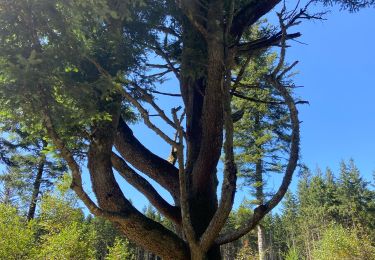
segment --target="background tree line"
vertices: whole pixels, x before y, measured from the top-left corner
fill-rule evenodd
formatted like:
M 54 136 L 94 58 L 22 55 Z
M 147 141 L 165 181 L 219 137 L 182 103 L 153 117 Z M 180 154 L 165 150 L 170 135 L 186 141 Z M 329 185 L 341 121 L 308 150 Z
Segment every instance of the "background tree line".
M 288 192 L 282 203 L 282 207 L 265 218 L 261 224 L 265 232 L 265 259 L 351 259 L 375 259 L 375 234 L 374 230 L 375 220 L 375 194 L 373 185 L 362 178 L 353 160 L 346 162 L 341 162 L 339 172 L 334 174 L 328 167 L 324 173 L 319 168 L 313 173 L 308 169 L 302 170 L 298 183 L 298 187 L 295 193 Z M 237 255 L 239 259 L 258 259 L 257 233 L 253 232 L 235 243 L 229 244 L 223 248 L 226 259 L 233 259 L 233 255 Z M 252 201 L 245 201 L 237 211 L 230 216 L 229 226 L 241 225 L 247 214 L 252 214 L 251 207 Z
M 375 193 L 371 184 L 362 178 L 353 160 L 340 163 L 340 172 L 334 173 L 328 168 L 324 172 L 318 169 L 313 173 L 307 169 L 301 172 L 296 193 L 288 192 L 281 207 L 265 218 L 261 223 L 264 234 L 263 249 L 264 259 L 305 259 L 309 260 L 344 259 L 375 259 Z M 57 188 L 44 194 L 37 206 L 37 213 L 34 219 L 27 219 L 27 212 L 20 200 L 16 200 L 14 196 L 8 197 L 4 191 L 12 189 L 17 196 L 23 192 L 15 186 L 2 185 L 0 228 L 2 239 L 0 243 L 0 259 L 119 259 L 156 260 L 160 258 L 129 241 L 109 222 L 103 219 L 84 214 L 78 203 L 77 197 L 68 189 L 69 177 L 65 175 L 58 180 Z M 255 230 L 241 239 L 221 247 L 223 259 L 259 259 L 258 231 Z M 231 229 L 241 225 L 252 215 L 255 202 L 250 194 L 248 199 L 244 200 L 240 207 L 231 213 L 225 228 Z M 158 213 L 151 205 L 142 210 L 149 217 L 173 229 L 172 223 Z

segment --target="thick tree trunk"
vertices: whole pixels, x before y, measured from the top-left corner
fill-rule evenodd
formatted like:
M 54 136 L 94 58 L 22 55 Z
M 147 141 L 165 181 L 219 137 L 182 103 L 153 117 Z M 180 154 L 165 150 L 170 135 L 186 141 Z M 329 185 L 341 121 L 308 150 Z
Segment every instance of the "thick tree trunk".
M 220 157 L 223 139 L 223 106 L 222 91 L 224 75 L 224 68 L 223 64 L 224 58 L 223 35 L 221 20 L 221 4 L 219 0 L 218 3 L 210 3 L 207 28 L 211 28 L 213 35 L 206 39 L 186 18 L 184 22 L 183 38 L 184 42 L 181 70 L 181 91 L 186 108 L 187 124 L 186 129 L 188 154 L 185 174 L 189 174 L 190 211 L 192 226 L 198 239 L 205 232 L 218 207 L 217 188 L 218 183 L 216 173 L 217 164 Z M 215 245 L 206 252 L 192 250 L 190 259 L 221 259 L 220 247 Z
M 45 163 L 45 159 L 46 160 L 44 155 L 42 155 L 38 167 L 37 172 L 33 185 L 33 190 L 30 202 L 30 205 L 28 210 L 27 219 L 29 221 L 34 218 L 35 214 L 36 207 L 39 193 L 40 193 L 40 190 L 41 182 L 44 170 Z

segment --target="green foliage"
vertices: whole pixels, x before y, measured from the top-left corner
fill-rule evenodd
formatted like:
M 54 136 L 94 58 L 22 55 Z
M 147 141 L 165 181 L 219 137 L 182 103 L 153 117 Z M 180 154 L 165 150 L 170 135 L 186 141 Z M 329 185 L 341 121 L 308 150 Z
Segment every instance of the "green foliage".
M 322 238 L 326 229 L 330 232 L 330 236 L 334 234 L 339 235 L 345 231 L 351 238 L 354 242 L 354 233 L 357 237 L 356 240 L 361 240 L 365 241 L 369 237 L 374 237 L 373 227 L 374 223 L 374 206 L 375 200 L 374 191 L 368 188 L 368 183 L 361 178 L 358 170 L 352 159 L 349 163 L 341 162 L 340 173 L 336 179 L 330 168 L 324 174 L 318 169 L 315 175 L 307 170 L 303 172 L 299 183 L 296 196 L 290 193 L 285 197 L 282 219 L 282 223 L 286 232 L 287 244 L 296 248 L 301 252 L 304 257 L 310 258 L 313 250 Z M 336 230 L 332 229 L 332 223 L 339 225 L 341 229 Z
M 32 259 L 35 253 L 35 223 L 31 222 L 27 223 L 25 219 L 19 216 L 15 208 L 8 205 L 0 204 L 0 232 L 1 236 L 0 243 L 0 259 L 18 260 L 19 259 Z
M 129 243 L 126 239 L 121 238 L 115 227 L 108 221 L 99 218 L 85 217 L 82 211 L 78 206 L 77 198 L 68 187 L 72 179 L 67 173 L 60 178 L 55 191 L 44 194 L 41 200 L 40 211 L 34 220 L 27 222 L 26 218 L 22 217 L 15 207 L 10 205 L 0 204 L 0 233 L 2 237 L 0 241 L 0 259 L 94 259 L 134 259 L 134 246 Z
M 285 256 L 285 260 L 299 260 L 300 258 L 299 253 L 297 249 L 297 248 L 294 247 L 290 247 Z
M 349 259 L 374 259 L 374 208 L 375 198 L 373 189 L 369 187 L 369 183 L 362 178 L 353 160 L 342 162 L 340 172 L 335 174 L 328 168 L 324 173 L 318 168 L 314 174 L 307 169 L 301 173 L 296 193 L 287 192 L 283 201 L 283 206 L 280 212 L 267 216 L 262 222 L 266 235 L 266 255 L 271 259 L 330 259 L 334 260 Z M 257 252 L 257 239 L 255 231 L 250 233 L 237 241 L 230 243 L 221 249 L 228 258 L 242 251 Z M 225 229 L 234 229 L 242 226 L 244 219 L 248 219 L 252 212 L 250 203 L 245 200 L 237 211 L 232 212 L 227 222 Z M 247 259 L 255 259 L 251 257 Z
M 110 248 L 114 245 L 116 237 L 120 236 L 120 235 L 117 229 L 107 220 L 100 218 L 96 218 L 98 217 L 92 218 L 91 217 L 87 219 L 87 221 L 95 234 L 94 240 L 93 241 L 93 245 L 96 250 L 96 254 L 95 258 L 98 259 L 104 259 L 108 252 L 108 248 Z
M 358 237 L 356 231 L 347 229 L 339 225 L 332 225 L 323 232 L 322 237 L 316 244 L 312 254 L 314 260 L 328 260 L 351 259 L 366 259 L 371 260 L 375 259 L 375 247 L 370 243 L 374 242 L 367 237 Z
M 143 70 L 137 65 L 145 50 L 133 42 L 142 42 L 143 38 L 153 37 L 146 31 L 142 33 L 124 32 L 124 27 L 137 27 L 142 21 L 138 21 L 136 12 L 142 12 L 145 3 L 136 0 L 117 4 L 103 0 L 88 1 L 34 0 L 30 1 L 7 1 L 0 3 L 0 22 L 2 26 L 0 30 L 0 115 L 18 123 L 22 130 L 33 136 L 38 137 L 46 131 L 41 125 L 42 111 L 47 108 L 59 133 L 69 146 L 85 150 L 84 140 L 87 136 L 88 129 L 96 122 L 111 119 L 107 110 L 109 102 L 121 108 L 123 115 L 130 119 L 134 119 L 134 114 L 128 104 L 119 102 L 119 90 L 111 79 L 103 75 L 101 68 L 114 77 L 126 77 L 134 69 Z M 141 17 L 147 19 L 147 13 Z
M 76 208 L 74 204 L 77 202 L 68 200 L 68 201 L 58 197 L 51 195 L 45 195 L 42 202 L 41 207 L 40 218 L 41 224 L 43 228 L 51 232 L 57 232 L 65 228 L 65 226 L 73 224 L 75 222 L 82 222 L 84 218 L 83 214 L 81 210 Z
M 341 6 L 342 9 L 347 9 L 352 12 L 355 12 L 362 8 L 369 7 L 370 7 L 374 5 L 374 1 L 372 0 L 316 0 L 316 2 L 321 2 L 325 4 L 326 5 L 331 5 L 336 4 L 340 6 Z
M 125 239 L 116 238 L 116 239 L 113 246 L 111 247 L 109 247 L 109 252 L 105 259 L 108 260 L 131 260 L 135 259 L 134 253 L 130 250 L 129 246 L 129 242 Z
M 66 225 L 58 230 L 49 230 L 50 233 L 45 234 L 41 238 L 41 242 L 42 244 L 38 256 L 41 259 L 78 259 L 82 260 L 87 259 L 95 259 L 95 250 L 93 246 L 94 234 L 89 228 L 88 226 L 81 222 L 74 222 L 69 225 Z
M 337 200 L 340 202 L 337 208 L 338 214 L 343 223 L 346 227 L 359 228 L 363 228 L 367 227 L 367 231 L 375 229 L 375 191 L 367 189 L 369 182 L 364 181 L 360 176 L 360 173 L 353 160 L 350 160 L 349 163 L 342 162 L 340 166 L 340 175 L 339 186 L 337 189 Z
M 53 194 L 45 195 L 42 202 L 39 223 L 42 234 L 40 238 L 41 242 L 39 254 L 40 259 L 94 259 L 95 255 L 95 249 L 94 245 L 95 231 L 84 220 L 84 216 L 81 210 L 76 205 L 77 202 L 75 197 L 68 193 L 62 194 Z
M 146 1 L 139 0 L 125 1 L 85 0 L 74 1 L 56 0 L 30 0 L 26 1 L 0 1 L 0 99 L 1 145 L 10 140 L 19 132 L 26 134 L 19 139 L 31 142 L 49 141 L 42 123 L 43 112 L 48 111 L 58 133 L 67 147 L 78 157 L 87 152 L 87 145 L 92 137 L 94 124 L 111 120 L 111 111 L 119 112 L 128 120 L 136 120 L 130 105 L 121 99 L 121 91 L 135 91 L 123 85 L 127 78 L 145 74 L 144 62 L 148 53 L 145 43 L 161 41 L 154 25 L 170 23 L 178 33 L 182 22 L 181 14 L 170 1 Z M 110 224 L 94 219 L 87 220 L 77 205 L 76 198 L 67 191 L 69 177 L 64 176 L 64 184 L 60 186 L 60 193 L 44 194 L 35 232 L 31 221 L 27 225 L 15 210 L 5 208 L 0 211 L 8 213 L 0 219 L 2 235 L 6 238 L 1 243 L 1 258 L 8 259 L 38 258 L 79 259 L 104 258 L 109 247 L 109 259 L 129 258 L 129 242 L 113 238 L 118 234 L 109 235 L 115 229 Z M 373 192 L 369 191 L 353 165 L 343 167 L 339 182 L 317 175 L 300 183 L 296 201 L 291 197 L 286 205 L 285 216 L 266 219 L 263 223 L 276 231 L 278 246 L 283 250 L 291 243 L 300 249 L 304 246 L 310 250 L 310 246 L 320 240 L 322 231 L 334 220 L 346 227 L 354 227 L 359 230 L 358 237 L 364 238 L 374 227 L 374 209 Z M 236 124 L 235 145 L 238 153 L 236 158 L 242 171 L 257 192 L 263 189 L 262 173 L 271 172 L 280 172 L 284 166 L 278 159 L 288 149 L 290 128 L 285 105 L 280 104 L 279 96 L 265 84 L 264 77 L 272 68 L 276 55 L 265 52 L 251 61 L 237 90 L 242 94 L 255 98 L 257 102 L 234 98 L 233 109 L 243 111 L 243 119 Z M 200 34 L 192 28 L 183 35 L 190 40 L 183 42 L 185 49 L 181 54 L 181 40 L 166 40 L 162 49 L 174 64 L 179 64 L 182 59 L 189 59 L 185 64 L 193 69 L 180 68 L 183 77 L 205 80 L 206 68 L 206 44 Z M 8 157 L 9 152 L 0 151 L 1 160 L 12 159 L 18 162 L 17 168 L 11 168 L 6 189 L 14 185 L 24 197 L 32 178 L 24 173 L 35 173 L 35 166 L 43 154 L 54 159 L 54 146 L 50 145 L 34 154 Z M 231 217 L 227 224 L 232 227 L 240 227 L 253 212 L 248 207 L 240 207 Z M 334 2 L 352 10 L 369 5 L 371 1 L 320 1 L 329 4 Z M 245 33 L 245 40 L 253 40 L 269 34 L 271 28 L 253 28 Z M 253 255 L 254 239 L 244 245 L 239 256 L 246 260 Z M 146 211 L 147 216 L 174 229 L 172 225 L 150 207 Z M 235 2 L 235 10 L 250 3 L 242 0 Z M 256 204 L 262 204 L 265 194 L 261 191 L 261 195 L 256 197 Z M 254 175 L 257 162 L 264 166 L 258 174 Z M 142 78 L 142 84 L 154 84 L 155 79 L 146 80 Z M 280 242 L 285 230 L 287 243 Z M 292 234 L 293 225 L 298 226 Z M 238 59 L 239 65 L 245 61 Z M 253 238 L 251 233 L 246 239 Z M 141 99 L 137 93 L 131 93 Z

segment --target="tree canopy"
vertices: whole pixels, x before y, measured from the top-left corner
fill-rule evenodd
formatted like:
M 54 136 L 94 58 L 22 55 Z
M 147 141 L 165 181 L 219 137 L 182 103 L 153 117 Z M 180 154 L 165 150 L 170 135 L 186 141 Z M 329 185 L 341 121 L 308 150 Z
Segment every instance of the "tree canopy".
M 337 4 L 351 12 L 373 5 L 375 1 L 309 1 L 306 6 L 281 6 L 276 14 L 280 24 L 273 26 L 259 24 L 260 19 L 279 4 L 281 0 L 253 1 L 233 0 L 173 1 L 133 0 L 125 1 L 109 0 L 79 1 L 51 0 L 25 0 L 15 1 L 1 0 L 0 8 L 0 116 L 5 128 L 0 140 L 1 158 L 7 161 L 7 151 L 13 147 L 6 139 L 11 131 L 23 133 L 31 140 L 47 144 L 39 154 L 46 162 L 46 148 L 64 160 L 71 173 L 71 187 L 93 215 L 109 220 L 132 241 L 165 259 L 220 259 L 220 246 L 235 240 L 247 234 L 280 202 L 286 193 L 299 160 L 300 124 L 297 106 L 303 102 L 295 97 L 293 91 L 294 83 L 289 79 L 297 62 L 288 63 L 286 57 L 287 41 L 300 37 L 301 33 L 293 31 L 302 20 L 322 19 L 323 13 L 311 14 L 308 7 L 318 2 L 328 5 Z M 238 159 L 244 155 L 257 158 L 274 165 L 283 173 L 283 180 L 278 188 L 257 204 L 253 212 L 240 227 L 223 230 L 232 209 L 241 167 L 237 167 Z M 173 228 L 142 213 L 135 208 L 115 178 L 115 171 L 146 197 L 159 212 L 173 224 Z M 152 152 L 133 133 L 130 124 L 139 119 L 172 148 L 171 157 L 165 159 Z M 157 102 L 157 94 L 180 99 L 181 106 L 173 107 L 167 113 Z M 171 74 L 179 83 L 179 93 L 171 93 L 160 88 Z M 82 180 L 82 167 L 86 163 L 95 199 L 87 194 Z M 149 177 L 172 195 L 173 203 L 169 202 L 159 194 L 148 179 Z M 222 157 L 224 166 L 221 192 L 218 192 L 218 164 Z M 276 49 L 277 55 L 265 65 L 263 61 L 271 47 Z M 84 229 L 75 227 L 76 233 L 59 233 L 78 240 Z M 277 156 L 281 150 L 287 159 L 279 162 Z M 47 241 L 51 246 L 59 241 L 59 236 Z M 246 147 L 238 154 L 235 145 Z M 245 125 L 255 128 L 241 133 Z M 254 160 L 245 160 L 249 170 Z M 115 255 L 120 242 L 110 251 Z M 252 102 L 244 105 L 237 98 Z M 272 161 L 264 159 L 269 154 L 274 157 Z M 157 125 L 155 116 L 164 123 Z M 241 143 L 233 143 L 236 136 Z M 256 74 L 258 68 L 262 73 Z

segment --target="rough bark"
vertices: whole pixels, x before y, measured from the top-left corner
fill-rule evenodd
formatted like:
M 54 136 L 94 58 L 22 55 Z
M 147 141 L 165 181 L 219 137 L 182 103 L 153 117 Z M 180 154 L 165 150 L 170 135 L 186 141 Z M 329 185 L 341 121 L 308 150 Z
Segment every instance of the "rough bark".
M 115 147 L 122 157 L 137 169 L 144 173 L 157 182 L 168 191 L 170 192 L 172 196 L 178 200 L 179 195 L 178 176 L 178 169 L 167 161 L 151 152 L 135 137 L 132 131 L 122 118 L 119 118 L 117 132 L 114 143 Z
M 185 243 L 176 235 L 162 226 L 162 225 L 147 218 L 132 206 L 132 205 L 125 197 L 114 177 L 111 160 L 112 149 L 119 117 L 119 109 L 114 106 L 112 114 L 112 122 L 102 123 L 96 126 L 95 132 L 93 138 L 95 141 L 90 144 L 88 155 L 88 164 L 93 190 L 97 198 L 99 207 L 110 212 L 117 212 L 121 217 L 116 222 L 118 227 L 132 240 L 136 243 L 143 245 L 144 248 L 161 256 L 166 259 L 185 259 L 189 256 Z
M 221 153 L 223 129 L 223 117 L 222 92 L 224 73 L 224 69 L 223 65 L 224 57 L 223 34 L 221 17 L 219 17 L 222 10 L 221 1 L 212 1 L 208 9 L 208 20 L 207 29 L 212 31 L 212 35 L 206 40 L 200 30 L 188 21 L 184 22 L 184 37 L 186 38 L 184 50 L 187 54 L 183 56 L 181 71 L 182 79 L 181 90 L 186 109 L 187 117 L 187 143 L 188 153 L 186 171 L 190 176 L 190 207 L 192 224 L 198 238 L 204 233 L 217 209 L 217 186 L 216 167 Z M 213 246 L 208 250 L 207 254 L 198 249 L 192 252 L 192 259 L 201 259 L 206 255 L 207 259 L 220 259 L 220 251 L 219 246 Z M 191 52 L 204 56 L 199 61 L 206 65 L 198 70 L 198 75 L 191 77 L 192 74 L 190 70 L 194 68 L 191 64 Z

